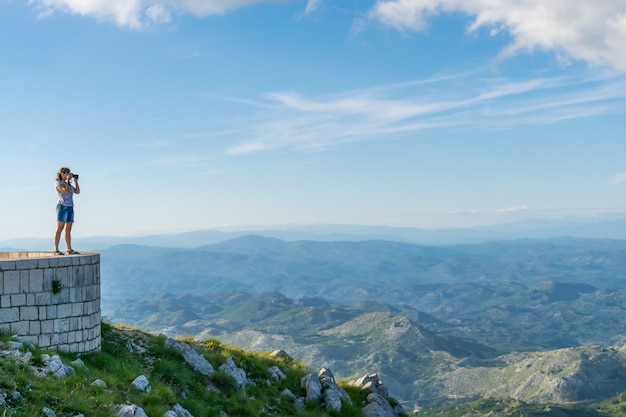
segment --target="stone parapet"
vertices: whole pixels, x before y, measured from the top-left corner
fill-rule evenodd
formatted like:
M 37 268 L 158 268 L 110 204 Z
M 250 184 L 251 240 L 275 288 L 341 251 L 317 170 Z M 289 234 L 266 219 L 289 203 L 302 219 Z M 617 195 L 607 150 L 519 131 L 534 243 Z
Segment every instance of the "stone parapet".
M 100 274 L 100 255 L 96 253 L 83 253 L 76 255 L 55 256 L 49 252 L 0 252 L 0 330 L 8 331 L 17 335 L 20 340 L 47 349 L 55 349 L 68 352 L 81 353 L 100 350 L 101 344 Z

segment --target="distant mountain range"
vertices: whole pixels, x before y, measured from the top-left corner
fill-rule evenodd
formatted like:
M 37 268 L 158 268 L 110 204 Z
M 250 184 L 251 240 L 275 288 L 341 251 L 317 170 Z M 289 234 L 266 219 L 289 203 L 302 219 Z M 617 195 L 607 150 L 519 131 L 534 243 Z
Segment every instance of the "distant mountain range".
M 355 225 L 317 225 L 283 226 L 279 228 L 267 228 L 255 226 L 227 229 L 200 230 L 188 232 L 137 236 L 132 237 L 110 236 L 74 237 L 74 246 L 82 250 L 102 250 L 111 246 L 122 244 L 147 245 L 175 248 L 194 248 L 204 245 L 218 243 L 235 238 L 252 234 L 288 241 L 310 240 L 315 241 L 350 241 L 381 240 L 432 245 L 443 245 L 467 243 L 474 243 L 525 238 L 545 239 L 559 237 L 626 239 L 626 217 L 604 216 L 593 219 L 583 218 L 560 220 L 530 220 L 519 222 L 469 228 L 425 229 L 406 227 L 369 226 Z M 0 240 L 0 251 L 24 250 L 28 251 L 51 250 L 51 239 L 31 238 L 24 238 Z
M 330 364 L 337 375 L 348 378 L 364 369 L 376 369 L 400 397 L 432 405 L 450 398 L 471 399 L 487 395 L 503 395 L 526 401 L 548 401 L 563 402 L 606 398 L 626 381 L 623 369 L 626 318 L 626 240 L 561 238 L 543 240 L 529 239 L 453 245 L 423 245 L 381 240 L 359 241 L 287 241 L 255 235 L 250 235 L 192 249 L 126 245 L 113 246 L 102 251 L 102 309 L 108 319 L 171 335 L 216 338 L 251 350 L 285 349 L 296 358 L 312 365 Z M 571 384 L 566 381 L 583 381 L 584 389 Z M 612 365 L 603 367 L 602 357 Z M 508 388 L 499 388 L 506 379 Z

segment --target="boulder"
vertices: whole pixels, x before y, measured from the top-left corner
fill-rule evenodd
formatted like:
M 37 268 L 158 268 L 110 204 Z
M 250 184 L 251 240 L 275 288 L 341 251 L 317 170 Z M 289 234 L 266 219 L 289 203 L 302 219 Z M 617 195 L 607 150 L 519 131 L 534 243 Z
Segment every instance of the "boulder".
M 182 354 L 184 359 L 195 371 L 207 376 L 212 376 L 215 371 L 212 365 L 207 361 L 205 357 L 198 353 L 193 347 L 186 343 L 182 342 L 178 342 L 173 339 L 169 338 L 165 341 L 165 346 L 170 347 Z
M 368 395 L 367 399 L 369 403 L 362 410 L 366 417 L 398 417 L 397 413 L 388 401 L 381 395 L 377 393 L 372 393 Z
M 271 353 L 270 356 L 275 357 L 277 357 L 288 361 L 292 361 L 294 359 L 283 350 L 281 349 L 278 350 L 276 350 Z
M 79 358 L 75 360 L 70 363 L 76 367 L 83 368 L 87 368 L 85 364 L 82 360 L 82 359 Z
M 270 372 L 270 378 L 276 380 L 284 380 L 288 378 L 286 376 L 278 366 L 273 366 L 268 369 L 268 372 Z
M 326 389 L 323 393 L 323 408 L 329 411 L 336 411 L 341 410 L 342 406 L 341 397 L 337 390 L 330 389 Z
M 47 417 L 56 417 L 56 413 L 52 410 L 46 407 L 43 407 L 41 411 L 42 414 Z
M 237 367 L 231 357 L 228 357 L 224 363 L 218 369 L 223 372 L 232 377 L 235 381 L 236 386 L 238 391 L 243 391 L 246 385 L 251 383 L 246 376 L 246 372 L 242 369 Z
M 107 388 L 107 385 L 103 380 L 97 379 L 91 383 L 91 386 L 99 387 L 103 388 Z
M 171 411 L 175 413 L 173 417 L 194 417 L 190 412 L 183 408 L 180 404 L 177 404 L 173 406 Z
M 355 386 L 361 389 L 365 389 L 370 390 L 378 393 L 384 397 L 389 397 L 388 391 L 381 380 L 379 378 L 377 373 L 366 375 L 353 381 L 349 382 L 349 385 Z
M 296 410 L 300 410 L 304 408 L 305 406 L 305 398 L 303 397 L 298 397 L 294 402 L 294 406 Z
M 149 392 L 151 391 L 151 387 L 148 380 L 144 375 L 141 375 L 136 378 L 135 379 L 132 383 L 133 386 L 141 391 Z
M 318 377 L 322 385 L 323 390 L 331 390 L 337 393 L 340 398 L 351 404 L 352 402 L 348 393 L 344 389 L 339 387 L 336 382 L 334 375 L 330 369 L 326 368 L 322 368 L 318 373 Z
M 296 397 L 293 393 L 292 391 L 287 388 L 286 388 L 281 392 L 281 396 L 285 396 L 290 398 L 294 400 L 296 399 Z
M 309 374 L 301 379 L 301 387 L 305 388 L 306 392 L 306 402 L 313 401 L 320 401 L 322 394 L 322 386 L 320 381 L 317 375 Z
M 53 375 L 61 379 L 64 379 L 71 375 L 76 375 L 74 368 L 63 364 L 63 363 L 58 355 L 55 355 L 51 357 L 44 353 L 41 357 L 44 362 L 44 366 L 41 370 L 44 375 Z
M 117 417 L 148 417 L 143 409 L 134 404 L 130 405 L 123 405 L 119 406 L 119 411 L 118 409 Z

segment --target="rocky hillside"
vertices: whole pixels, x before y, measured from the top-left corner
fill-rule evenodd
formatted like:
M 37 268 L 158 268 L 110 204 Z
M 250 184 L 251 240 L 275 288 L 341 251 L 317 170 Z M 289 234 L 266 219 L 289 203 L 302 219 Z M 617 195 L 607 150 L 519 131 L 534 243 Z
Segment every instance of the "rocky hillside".
M 384 380 L 386 385 L 407 409 L 441 404 L 449 400 L 468 400 L 488 396 L 506 397 L 532 403 L 548 402 L 558 404 L 586 401 L 600 401 L 626 390 L 626 355 L 623 343 L 602 347 L 584 346 L 556 349 L 540 349 L 524 352 L 502 352 L 468 338 L 454 336 L 447 333 L 459 327 L 439 321 L 430 315 L 387 307 L 388 310 L 410 313 L 414 319 L 389 311 L 368 311 L 364 308 L 340 308 L 320 298 L 310 298 L 294 301 L 278 293 L 261 294 L 254 296 L 233 292 L 211 297 L 162 295 L 134 299 L 125 310 L 129 317 L 139 317 L 145 312 L 145 319 L 134 325 L 171 336 L 190 336 L 200 339 L 215 338 L 248 350 L 265 352 L 280 348 L 286 350 L 294 357 L 315 367 L 329 366 L 342 379 L 358 378 L 364 369 L 376 371 Z M 369 308 L 385 309 L 385 305 L 370 305 Z
M 282 351 L 262 354 L 246 352 L 213 339 L 200 343 L 187 339 L 175 339 L 152 335 L 138 330 L 103 324 L 103 351 L 77 357 L 42 351 L 32 346 L 25 346 L 7 335 L 0 335 L 0 415 L 7 417 L 17 416 L 74 417 L 111 416 L 124 417 L 277 416 L 323 417 L 401 417 L 409 414 L 424 417 L 522 416 L 529 417 L 626 417 L 626 392 L 595 405 L 540 403 L 529 403 L 520 399 L 502 398 L 496 388 L 503 380 L 514 381 L 507 373 L 512 372 L 520 375 L 519 381 L 541 379 L 556 392 L 568 385 L 583 387 L 589 384 L 583 379 L 606 374 L 612 367 L 619 373 L 621 368 L 612 358 L 624 354 L 624 350 L 592 349 L 582 351 L 546 352 L 543 358 L 522 353 L 496 376 L 485 370 L 479 374 L 464 373 L 460 368 L 454 371 L 459 393 L 473 385 L 494 388 L 481 399 L 449 407 L 410 410 L 407 414 L 389 394 L 388 390 L 375 373 L 350 381 L 338 381 L 328 367 L 314 372 Z M 577 371 L 572 373 L 571 364 L 578 358 Z M 559 357 L 563 366 L 559 370 L 554 366 Z M 610 385 L 612 380 L 609 374 L 604 384 Z
M 200 343 L 157 336 L 132 329 L 102 324 L 102 351 L 83 355 L 79 358 L 51 352 L 44 352 L 33 346 L 24 345 L 8 335 L 0 335 L 0 413 L 3 417 L 16 416 L 80 416 L 157 417 L 242 416 L 292 416 L 315 417 L 332 416 L 399 417 L 406 414 L 392 397 L 376 374 L 366 375 L 355 381 L 338 382 L 329 368 L 313 372 L 282 350 L 270 354 L 250 353 L 225 345 L 214 339 Z

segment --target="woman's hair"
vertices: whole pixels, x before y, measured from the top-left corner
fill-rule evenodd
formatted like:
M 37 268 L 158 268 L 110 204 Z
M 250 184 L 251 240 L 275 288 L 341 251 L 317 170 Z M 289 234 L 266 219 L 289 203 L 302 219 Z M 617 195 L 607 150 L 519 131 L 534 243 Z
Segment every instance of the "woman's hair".
M 69 168 L 65 167 L 63 167 L 59 169 L 59 170 L 56 177 L 56 180 L 59 181 L 63 179 L 62 175 L 65 174 L 66 174 L 71 172 Z

